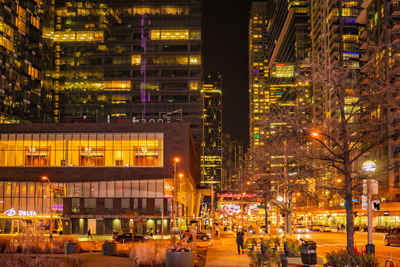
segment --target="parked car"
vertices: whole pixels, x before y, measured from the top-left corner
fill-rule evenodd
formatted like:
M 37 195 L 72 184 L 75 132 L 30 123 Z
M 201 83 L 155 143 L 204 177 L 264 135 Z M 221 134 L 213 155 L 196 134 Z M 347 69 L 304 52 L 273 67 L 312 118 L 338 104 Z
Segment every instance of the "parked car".
M 389 233 L 384 236 L 384 242 L 386 246 L 395 245 L 400 245 L 400 228 L 394 228 L 396 229 L 392 229 Z
M 323 226 L 323 225 L 319 227 L 319 231 L 322 232 L 331 232 L 332 231 L 330 227 L 328 226 Z
M 305 234 L 309 232 L 309 229 L 304 226 L 297 226 L 295 230 L 296 233 L 299 234 Z
M 128 242 L 132 242 L 132 233 L 123 233 L 125 234 L 116 235 L 114 236 L 114 240 L 117 242 L 124 243 Z M 139 235 L 135 235 L 133 239 L 134 242 L 138 242 L 140 241 L 142 242 L 148 239 L 148 237 L 143 236 Z
M 209 240 L 211 238 L 211 234 L 210 233 L 206 233 L 199 231 L 197 231 L 197 235 L 196 238 L 205 241 Z

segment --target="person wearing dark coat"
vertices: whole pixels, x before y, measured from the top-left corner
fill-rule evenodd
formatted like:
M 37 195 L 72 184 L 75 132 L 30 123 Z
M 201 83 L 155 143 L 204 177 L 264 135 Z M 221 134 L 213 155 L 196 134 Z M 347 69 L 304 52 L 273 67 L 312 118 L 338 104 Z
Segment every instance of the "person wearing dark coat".
M 244 234 L 243 232 L 239 230 L 236 235 L 236 241 L 238 250 L 238 254 L 240 254 L 240 247 L 242 250 L 242 254 L 244 254 L 243 248 L 244 249 L 243 245 L 244 241 Z

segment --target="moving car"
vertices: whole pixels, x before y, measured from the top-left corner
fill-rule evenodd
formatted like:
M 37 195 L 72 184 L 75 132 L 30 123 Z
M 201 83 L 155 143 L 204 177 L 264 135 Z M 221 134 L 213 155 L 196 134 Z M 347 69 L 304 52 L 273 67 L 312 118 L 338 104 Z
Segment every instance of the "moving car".
M 125 234 L 116 235 L 114 236 L 114 240 L 117 242 L 124 243 L 128 242 L 132 242 L 132 233 L 123 233 Z M 148 239 L 148 237 L 141 236 L 139 235 L 135 235 L 133 239 L 134 242 L 144 241 Z
M 196 238 L 198 239 L 202 239 L 200 240 L 206 241 L 211 238 L 211 234 L 210 233 L 206 233 L 199 231 L 197 231 L 197 235 Z
M 386 246 L 395 245 L 400 245 L 400 228 L 394 228 L 396 229 L 392 229 L 389 233 L 384 236 L 384 242 Z

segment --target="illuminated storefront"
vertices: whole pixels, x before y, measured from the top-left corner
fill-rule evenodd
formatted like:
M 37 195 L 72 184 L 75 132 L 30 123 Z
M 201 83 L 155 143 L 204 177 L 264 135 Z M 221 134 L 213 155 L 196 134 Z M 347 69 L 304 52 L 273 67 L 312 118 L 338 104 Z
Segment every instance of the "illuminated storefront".
M 37 229 L 41 227 L 48 231 L 52 212 L 54 219 L 54 228 L 67 234 L 84 234 L 89 227 L 94 234 L 111 234 L 115 232 L 126 232 L 133 228 L 137 233 L 146 234 L 152 227 L 155 234 L 161 234 L 163 224 L 165 234 L 170 230 L 170 220 L 175 209 L 184 219 L 195 214 L 195 177 L 193 162 L 195 155 L 188 123 L 141 123 L 139 124 L 63 124 L 5 125 L 0 128 L 0 233 L 16 233 L 28 228 Z M 183 176 L 177 182 L 175 208 L 173 204 L 173 172 L 172 159 L 178 155 L 182 161 L 176 168 Z M 41 180 L 42 176 L 50 177 L 51 183 Z

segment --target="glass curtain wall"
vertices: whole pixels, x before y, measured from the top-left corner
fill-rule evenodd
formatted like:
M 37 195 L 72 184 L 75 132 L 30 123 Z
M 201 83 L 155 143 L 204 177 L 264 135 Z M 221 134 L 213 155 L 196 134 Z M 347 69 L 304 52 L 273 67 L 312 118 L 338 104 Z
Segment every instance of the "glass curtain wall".
M 106 166 L 155 167 L 163 167 L 163 133 L 79 133 L 67 134 L 59 133 L 55 134 L 45 133 L 39 134 L 1 134 L 0 141 L 0 166 L 18 166 L 22 167 L 27 166 L 81 166 L 85 167 Z

